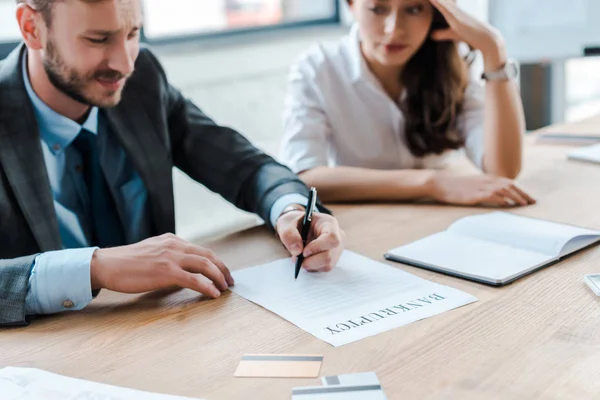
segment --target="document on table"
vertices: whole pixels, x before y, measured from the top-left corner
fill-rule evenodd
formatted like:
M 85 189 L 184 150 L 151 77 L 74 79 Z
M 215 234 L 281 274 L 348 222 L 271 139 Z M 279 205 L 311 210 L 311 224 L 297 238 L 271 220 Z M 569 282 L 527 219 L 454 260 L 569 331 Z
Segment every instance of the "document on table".
M 326 273 L 309 273 L 302 270 L 296 282 L 293 277 L 294 265 L 291 258 L 233 272 L 236 284 L 231 291 L 279 315 L 309 333 L 337 347 L 475 302 L 477 298 L 467 293 L 422 279 L 398 269 L 345 250 L 334 271 Z
M 63 376 L 47 372 L 39 369 L 6 367 L 0 370 L 0 399 L 5 400 L 133 400 L 192 400 L 191 398 L 152 393 L 87 381 Z

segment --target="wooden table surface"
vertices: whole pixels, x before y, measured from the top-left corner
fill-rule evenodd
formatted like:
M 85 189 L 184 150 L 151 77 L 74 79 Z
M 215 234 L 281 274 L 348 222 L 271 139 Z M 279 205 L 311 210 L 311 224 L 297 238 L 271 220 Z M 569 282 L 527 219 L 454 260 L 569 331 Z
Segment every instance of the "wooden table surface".
M 321 385 L 318 380 L 233 378 L 233 373 L 243 353 L 324 354 L 322 375 L 376 371 L 389 399 L 600 399 L 600 302 L 583 283 L 584 274 L 600 272 L 600 247 L 595 247 L 503 288 L 494 288 L 394 263 L 389 264 L 427 279 L 471 293 L 480 299 L 477 303 L 334 349 L 279 317 L 229 292 L 215 301 L 203 300 L 191 291 L 166 291 L 136 296 L 104 292 L 85 311 L 41 318 L 27 328 L 0 330 L 0 366 L 34 367 L 78 378 L 151 391 L 211 399 L 290 399 L 293 386 Z M 519 214 L 600 229 L 600 166 L 566 161 L 567 146 L 537 145 L 528 137 L 523 171 L 518 183 L 539 201 L 535 206 L 510 210 Z M 461 217 L 490 210 L 431 205 L 391 204 L 387 205 L 340 205 L 333 208 L 347 234 L 347 248 L 384 263 L 383 252 L 442 230 Z M 233 270 L 285 257 L 286 252 L 265 227 L 241 232 L 209 244 Z M 581 123 L 551 129 L 572 132 L 600 130 L 600 117 Z

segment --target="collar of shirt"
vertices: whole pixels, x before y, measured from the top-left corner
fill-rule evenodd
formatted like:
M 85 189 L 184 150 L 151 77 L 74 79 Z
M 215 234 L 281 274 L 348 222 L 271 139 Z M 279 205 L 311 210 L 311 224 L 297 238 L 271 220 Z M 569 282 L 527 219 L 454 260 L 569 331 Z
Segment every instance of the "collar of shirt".
M 86 120 L 82 125 L 54 111 L 41 100 L 32 88 L 28 74 L 27 61 L 27 53 L 24 54 L 22 62 L 22 71 L 25 87 L 29 97 L 33 105 L 36 118 L 39 127 L 41 138 L 48 146 L 51 152 L 55 155 L 59 154 L 64 151 L 84 128 L 96 135 L 98 131 L 98 107 L 92 107 Z
M 353 82 L 359 81 L 363 76 L 367 76 L 371 73 L 362 53 L 359 32 L 359 27 L 357 23 L 354 23 L 351 28 L 350 33 L 347 38 L 346 44 L 351 63 L 351 77 Z
M 389 97 L 385 92 L 383 86 L 379 80 L 370 69 L 362 52 L 359 28 L 358 24 L 356 22 L 351 28 L 349 35 L 346 38 L 345 46 L 347 47 L 347 53 L 349 57 L 351 69 L 350 70 L 352 82 L 366 81 L 376 87 L 384 96 Z M 406 99 L 406 93 L 404 89 L 396 103 L 397 104 Z

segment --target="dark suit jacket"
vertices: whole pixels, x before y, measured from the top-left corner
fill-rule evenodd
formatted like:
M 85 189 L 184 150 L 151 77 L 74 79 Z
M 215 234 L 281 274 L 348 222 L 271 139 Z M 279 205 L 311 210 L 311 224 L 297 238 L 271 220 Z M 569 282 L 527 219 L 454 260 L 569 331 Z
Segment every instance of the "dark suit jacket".
M 125 150 L 147 188 L 155 235 L 175 231 L 172 168 L 176 167 L 241 209 L 256 213 L 269 223 L 269 210 L 279 196 L 291 193 L 308 194 L 308 189 L 292 172 L 253 146 L 238 132 L 216 124 L 168 82 L 164 71 L 156 58 L 148 49 L 142 48 L 136 63 L 134 73 L 126 85 L 120 104 L 114 108 L 104 110 L 112 131 Z M 61 249 L 61 239 L 50 186 L 42 151 L 39 132 L 32 105 L 26 92 L 21 69 L 21 57 L 27 48 L 22 44 L 0 63 L 0 325 L 26 325 L 25 304 L 29 274 L 35 257 L 38 253 Z

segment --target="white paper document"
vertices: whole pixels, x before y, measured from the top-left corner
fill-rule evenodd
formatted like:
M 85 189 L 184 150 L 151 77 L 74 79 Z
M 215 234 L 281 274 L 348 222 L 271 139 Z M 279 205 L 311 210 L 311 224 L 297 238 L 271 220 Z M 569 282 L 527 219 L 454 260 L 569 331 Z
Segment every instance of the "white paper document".
M 294 278 L 294 263 L 290 258 L 255 267 L 233 272 L 236 284 L 231 291 L 281 316 L 307 332 L 335 346 L 340 346 L 475 302 L 477 298 L 467 293 L 422 279 L 398 269 L 345 250 L 334 271 L 326 273 L 309 273 L 302 270 L 296 282 Z
M 191 398 L 151 393 L 71 378 L 32 368 L 21 368 L 7 367 L 0 370 L 0 400 L 7 400 L 192 400 Z

